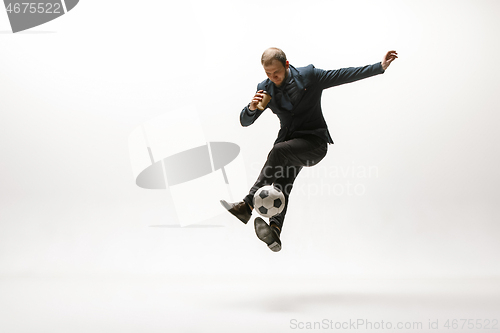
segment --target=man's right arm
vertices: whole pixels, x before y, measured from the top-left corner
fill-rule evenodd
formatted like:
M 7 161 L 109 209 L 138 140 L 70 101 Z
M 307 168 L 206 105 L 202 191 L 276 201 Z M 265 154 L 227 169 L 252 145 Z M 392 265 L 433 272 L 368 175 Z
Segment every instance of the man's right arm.
M 257 107 L 258 103 L 262 100 L 264 93 L 263 95 L 263 90 L 258 90 L 254 96 L 251 102 L 241 111 L 240 116 L 240 122 L 242 126 L 248 126 L 252 124 L 262 113 L 265 110 L 261 110 L 257 109 Z

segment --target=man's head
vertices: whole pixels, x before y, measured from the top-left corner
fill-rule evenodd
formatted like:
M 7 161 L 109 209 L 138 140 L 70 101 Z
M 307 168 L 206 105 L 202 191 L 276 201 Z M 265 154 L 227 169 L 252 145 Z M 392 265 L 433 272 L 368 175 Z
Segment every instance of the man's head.
M 286 77 L 287 71 L 289 67 L 289 63 L 284 52 L 281 49 L 272 47 L 265 50 L 261 58 L 261 63 L 269 79 L 279 87 L 284 81 Z

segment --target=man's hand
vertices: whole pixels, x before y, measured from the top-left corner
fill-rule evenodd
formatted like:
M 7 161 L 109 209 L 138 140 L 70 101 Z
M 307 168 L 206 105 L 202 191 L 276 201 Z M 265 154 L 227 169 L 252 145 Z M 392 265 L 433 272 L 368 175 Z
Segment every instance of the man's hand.
M 383 70 L 385 71 L 394 60 L 398 58 L 397 53 L 396 51 L 389 51 L 384 57 L 381 63 Z
M 249 108 L 252 112 L 253 111 L 258 108 L 257 107 L 258 103 L 261 101 L 264 96 L 263 90 L 258 90 L 250 103 Z

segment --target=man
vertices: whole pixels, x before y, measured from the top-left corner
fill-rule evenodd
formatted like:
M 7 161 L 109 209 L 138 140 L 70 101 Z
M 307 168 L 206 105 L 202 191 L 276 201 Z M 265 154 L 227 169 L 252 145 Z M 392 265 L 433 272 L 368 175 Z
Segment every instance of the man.
M 281 243 L 280 236 L 288 204 L 288 199 L 295 179 L 302 168 L 315 165 L 323 159 L 327 152 L 327 144 L 334 144 L 323 116 L 321 106 L 321 96 L 324 89 L 343 84 L 352 82 L 383 73 L 397 57 L 396 51 L 387 52 L 382 61 L 373 65 L 354 68 L 345 68 L 337 70 L 319 70 L 312 65 L 296 68 L 289 64 L 285 54 L 280 48 L 269 48 L 262 54 L 261 63 L 268 78 L 258 84 L 256 93 L 251 101 L 240 113 L 240 121 L 242 126 L 249 126 L 264 112 L 256 107 L 263 100 L 264 92 L 272 96 L 268 106 L 280 119 L 281 126 L 278 136 L 255 183 L 241 202 L 231 203 L 221 200 L 222 205 L 232 214 L 245 224 L 250 220 L 253 208 L 253 196 L 260 187 L 272 184 L 283 192 L 285 199 L 285 207 L 281 213 L 270 218 L 269 226 L 262 218 L 257 217 L 254 222 L 255 230 L 259 239 L 266 243 L 271 250 L 276 252 L 281 250 Z

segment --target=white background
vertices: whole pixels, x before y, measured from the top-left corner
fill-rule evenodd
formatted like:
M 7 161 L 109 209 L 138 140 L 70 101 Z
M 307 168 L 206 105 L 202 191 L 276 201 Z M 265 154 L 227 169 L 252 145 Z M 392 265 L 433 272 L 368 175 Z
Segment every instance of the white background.
M 0 290 L 5 332 L 62 331 L 198 332 L 205 331 L 289 331 L 291 319 L 309 315 L 311 320 L 332 319 L 417 320 L 420 311 L 425 328 L 429 319 L 498 317 L 500 261 L 499 156 L 499 111 L 500 1 L 271 1 L 265 2 L 211 1 L 83 1 L 65 16 L 25 32 L 11 34 L 7 13 L 0 11 Z M 207 141 L 230 141 L 241 146 L 248 184 L 252 185 L 278 132 L 279 122 L 269 110 L 253 125 L 244 129 L 239 123 L 239 113 L 252 97 L 257 83 L 266 78 L 259 61 L 262 51 L 271 45 L 282 48 L 295 68 L 311 64 L 324 70 L 378 63 L 388 50 L 396 50 L 400 56 L 383 75 L 324 91 L 322 107 L 334 141 L 325 160 L 297 178 L 282 236 L 283 250 L 274 254 L 255 237 L 252 224 L 243 225 L 221 208 L 221 215 L 196 228 L 179 228 L 168 191 L 141 189 L 135 185 L 128 149 L 128 135 L 144 121 L 189 103 L 197 105 Z M 377 170 L 366 176 L 361 170 Z

